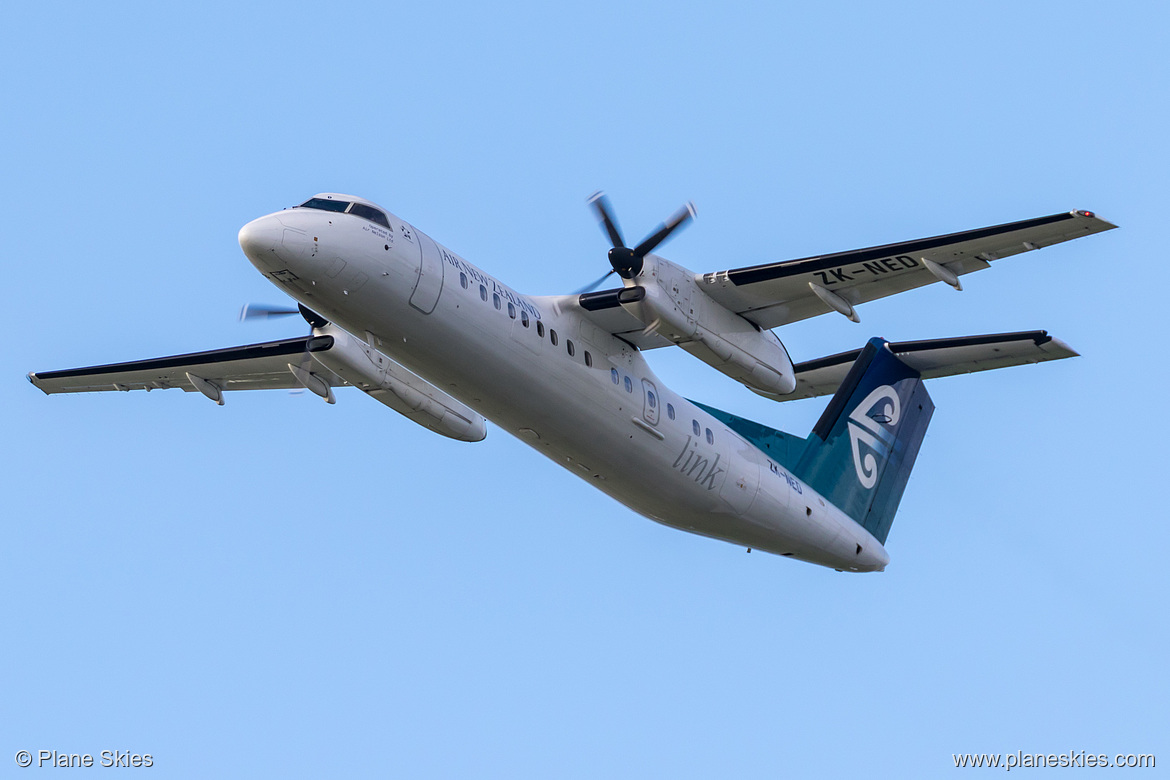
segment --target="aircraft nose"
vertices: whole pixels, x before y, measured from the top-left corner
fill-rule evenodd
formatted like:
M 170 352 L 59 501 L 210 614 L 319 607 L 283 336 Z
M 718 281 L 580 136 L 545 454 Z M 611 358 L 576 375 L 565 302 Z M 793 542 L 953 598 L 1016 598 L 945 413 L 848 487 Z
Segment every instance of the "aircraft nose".
M 277 219 L 271 216 L 266 216 L 252 221 L 243 226 L 239 231 L 238 238 L 241 248 L 253 263 L 267 263 L 275 258 L 275 252 L 280 243 L 282 232 L 281 225 Z

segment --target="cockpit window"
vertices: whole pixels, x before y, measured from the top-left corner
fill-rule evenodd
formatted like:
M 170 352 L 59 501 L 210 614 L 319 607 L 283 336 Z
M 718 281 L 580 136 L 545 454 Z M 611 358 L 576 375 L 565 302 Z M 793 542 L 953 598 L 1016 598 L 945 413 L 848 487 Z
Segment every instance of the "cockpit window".
M 364 218 L 389 229 L 390 227 L 386 215 L 378 209 L 359 203 L 354 203 L 349 212 L 351 214 Z
M 351 202 L 346 201 L 339 201 L 320 198 L 313 198 L 300 205 L 303 208 L 309 208 L 335 212 L 344 212 Z

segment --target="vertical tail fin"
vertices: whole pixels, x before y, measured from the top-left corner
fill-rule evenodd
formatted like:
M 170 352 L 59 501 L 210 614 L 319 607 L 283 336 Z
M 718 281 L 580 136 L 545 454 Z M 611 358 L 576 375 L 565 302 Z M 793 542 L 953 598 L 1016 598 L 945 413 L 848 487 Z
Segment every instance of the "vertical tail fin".
M 906 365 L 886 348 L 887 341 L 876 337 L 867 343 L 807 440 L 794 472 L 806 483 L 869 531 L 878 541 L 884 544 L 934 409 L 918 372 Z

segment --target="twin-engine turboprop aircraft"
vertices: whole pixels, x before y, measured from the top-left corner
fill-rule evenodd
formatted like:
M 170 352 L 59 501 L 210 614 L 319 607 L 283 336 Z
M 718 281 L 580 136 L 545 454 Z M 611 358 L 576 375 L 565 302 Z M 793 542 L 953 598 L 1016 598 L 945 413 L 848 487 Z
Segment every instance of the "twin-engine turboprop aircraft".
M 589 199 L 612 246 L 608 260 L 623 284 L 614 290 L 538 298 L 518 293 L 375 204 L 354 196 L 323 192 L 300 205 L 253 220 L 239 231 L 240 247 L 258 270 L 299 303 L 290 311 L 246 307 L 246 317 L 300 312 L 313 329 L 308 337 L 132 362 L 28 375 L 44 393 L 180 388 L 223 404 L 227 391 L 304 387 L 333 404 L 335 388 L 353 386 L 436 433 L 467 442 L 484 440 L 488 419 L 632 509 L 664 525 L 849 572 L 883 570 L 889 559 L 883 546 L 934 408 L 922 379 L 1074 356 L 1075 351 L 1041 331 L 897 343 L 872 338 L 862 349 L 794 365 L 772 328 L 833 311 L 858 322 L 857 305 L 937 281 L 961 290 L 960 277 L 1004 258 L 1115 227 L 1087 211 L 1071 212 L 920 240 L 697 275 L 651 252 L 695 214 L 689 205 L 634 248 L 628 247 L 604 195 Z M 663 385 L 647 365 L 643 352 L 672 344 L 681 348 L 760 394 L 779 401 L 833 394 L 827 408 L 807 439 L 793 436 L 684 398 Z

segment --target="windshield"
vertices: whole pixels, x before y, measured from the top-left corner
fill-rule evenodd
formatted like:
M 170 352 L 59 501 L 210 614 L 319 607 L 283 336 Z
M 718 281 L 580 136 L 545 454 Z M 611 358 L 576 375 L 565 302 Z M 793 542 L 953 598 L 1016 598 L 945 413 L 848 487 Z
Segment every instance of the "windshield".
M 349 206 L 351 202 L 345 201 L 338 201 L 319 198 L 313 198 L 300 205 L 303 208 L 309 208 L 335 212 L 344 212 Z
M 352 203 L 348 201 L 335 200 L 315 197 L 300 205 L 301 208 L 308 208 L 340 213 L 347 213 L 366 219 L 389 229 L 390 225 L 385 213 L 376 208 L 360 203 Z
M 366 219 L 388 228 L 390 227 L 387 218 L 384 213 L 377 209 L 360 203 L 354 203 L 349 213 Z

